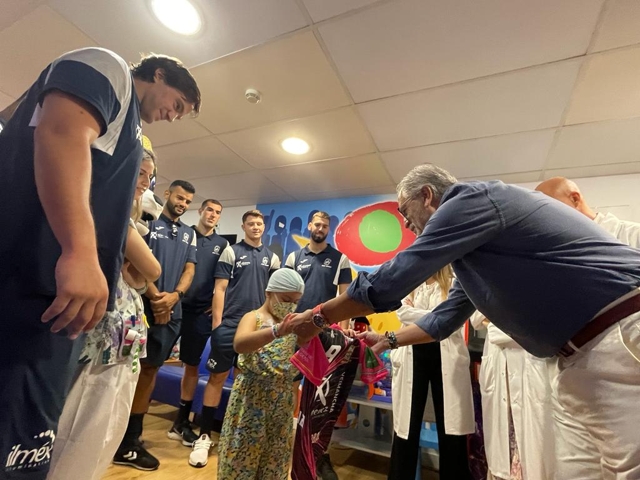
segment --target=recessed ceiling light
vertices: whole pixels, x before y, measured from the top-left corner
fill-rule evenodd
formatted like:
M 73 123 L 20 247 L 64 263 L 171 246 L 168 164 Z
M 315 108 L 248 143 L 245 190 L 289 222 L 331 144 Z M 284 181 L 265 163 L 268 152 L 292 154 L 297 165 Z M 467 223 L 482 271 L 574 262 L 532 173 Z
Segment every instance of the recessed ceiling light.
M 193 35 L 200 31 L 202 25 L 202 21 L 199 13 L 192 3 L 187 0 L 151 0 L 151 6 L 154 13 L 160 22 L 168 28 L 177 33 L 184 35 Z
M 307 153 L 310 149 L 309 144 L 305 141 L 299 138 L 291 137 L 286 139 L 281 142 L 281 147 L 287 152 L 296 155 L 301 155 Z

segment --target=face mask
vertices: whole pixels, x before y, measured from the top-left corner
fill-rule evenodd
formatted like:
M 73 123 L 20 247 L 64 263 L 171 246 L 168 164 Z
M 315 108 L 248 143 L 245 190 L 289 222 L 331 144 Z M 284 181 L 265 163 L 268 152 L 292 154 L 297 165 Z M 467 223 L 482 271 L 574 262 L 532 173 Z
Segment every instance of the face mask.
M 276 302 L 271 305 L 271 309 L 274 316 L 281 320 L 282 320 L 290 313 L 294 313 L 297 307 L 297 303 L 291 302 L 281 302 L 276 299 Z

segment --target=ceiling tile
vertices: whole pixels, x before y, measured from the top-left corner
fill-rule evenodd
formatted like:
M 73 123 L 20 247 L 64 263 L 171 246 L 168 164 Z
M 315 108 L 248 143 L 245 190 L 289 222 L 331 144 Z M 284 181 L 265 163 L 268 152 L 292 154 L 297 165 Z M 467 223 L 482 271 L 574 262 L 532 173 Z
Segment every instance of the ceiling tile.
M 451 141 L 540 129 L 557 126 L 566 107 L 582 60 L 576 59 L 463 83 L 400 96 L 359 105 L 358 108 L 376 143 L 381 150 L 391 150 Z
M 269 201 L 280 201 L 270 199 L 277 198 L 287 198 L 293 200 L 285 192 L 268 179 L 261 172 L 254 171 L 228 175 L 211 177 L 196 179 L 192 181 L 199 195 L 215 198 L 221 201 L 238 200 L 242 200 L 249 204 L 254 203 L 259 199 L 267 199 Z
M 366 129 L 352 108 L 348 107 L 314 116 L 221 135 L 218 138 L 255 168 L 267 168 L 342 157 L 347 157 L 374 152 L 375 148 Z M 280 142 L 289 137 L 298 137 L 308 142 L 311 149 L 306 155 L 293 155 L 286 152 L 280 147 Z
M 262 171 L 266 176 L 288 193 L 295 197 L 314 192 L 325 192 L 385 186 L 392 185 L 391 179 L 376 153 L 363 156 L 277 168 Z
M 230 150 L 214 137 L 207 137 L 182 143 L 161 147 L 154 150 L 158 156 L 158 169 L 165 176 L 172 179 L 179 178 L 188 180 L 199 178 L 232 174 L 252 170 L 252 167 Z
M 640 43 L 640 2 L 637 0 L 611 0 L 607 5 L 605 15 L 594 42 L 592 51 L 600 51 L 633 44 Z
M 268 123 L 283 119 L 300 117 L 342 106 L 348 105 L 350 101 L 312 32 L 306 32 L 238 53 L 196 68 L 192 71 L 201 86 L 204 100 L 203 109 L 197 120 L 214 133 L 226 132 Z M 245 91 L 249 88 L 257 89 L 262 95 L 262 102 L 252 105 L 245 99 Z
M 640 160 L 640 118 L 630 120 L 595 123 L 563 127 L 549 157 L 547 168 L 575 167 L 636 162 Z
M 382 159 L 394 181 L 399 182 L 414 166 L 426 163 L 433 163 L 451 172 L 454 176 L 462 178 L 476 178 L 481 176 L 543 170 L 556 129 L 544 130 L 434 145 L 410 149 L 381 153 Z
M 62 54 L 72 50 L 84 47 L 96 46 L 95 42 L 88 37 L 57 13 L 47 6 L 41 6 L 14 23 L 9 27 L 0 32 L 0 71 L 6 74 L 0 76 L 0 90 L 17 98 L 33 84 L 43 69 L 50 63 Z M 11 72 L 8 76 L 6 72 Z
M 166 121 L 158 121 L 151 124 L 144 124 L 143 132 L 151 141 L 154 148 L 175 143 L 182 142 L 211 135 L 209 131 L 200 125 L 194 120 L 190 118 L 185 118 L 179 121 L 175 121 L 170 123 Z
M 315 23 L 344 13 L 362 7 L 372 4 L 379 0 L 303 0 L 305 6 Z
M 544 179 L 560 176 L 571 178 L 602 176 L 619 175 L 634 173 L 640 173 L 640 162 L 632 162 L 634 163 L 629 163 L 605 165 L 589 166 L 546 170 L 544 173 Z
M 31 12 L 39 6 L 45 3 L 48 0 L 21 0 L 17 1 L 7 1 L 2 3 L 2 14 L 0 17 L 0 31 L 8 27 L 21 18 Z
M 573 124 L 612 119 L 621 119 L 640 116 L 640 47 L 618 50 L 592 56 L 586 61 L 574 92 L 567 118 L 566 124 Z
M 483 181 L 500 180 L 505 183 L 512 184 L 518 184 L 528 182 L 537 182 L 541 180 L 542 174 L 544 172 L 540 171 L 534 171 L 513 173 L 499 174 L 483 176 L 476 176 L 461 178 L 459 179 L 463 181 L 473 181 L 471 180 Z
M 306 26 L 306 21 L 294 0 L 192 0 L 203 14 L 204 24 L 202 32 L 191 37 L 182 36 L 174 33 L 159 23 L 150 9 L 149 1 L 111 0 L 93 0 L 89 9 L 84 0 L 49 0 L 52 6 L 103 46 L 117 52 L 129 61 L 138 61 L 141 52 L 154 52 L 175 56 L 191 67 L 251 46 L 257 45 L 283 34 Z
M 384 4 L 321 26 L 319 30 L 340 73 L 356 102 L 380 98 L 573 57 L 585 54 L 602 5 L 602 0 L 481 0 L 403 0 Z
M 297 201 L 318 200 L 340 198 L 351 198 L 361 196 L 395 194 L 396 190 L 395 185 L 390 184 L 384 186 L 363 188 L 359 189 L 351 189 L 323 192 L 300 192 L 295 195 Z
M 12 103 L 12 102 L 16 99 L 1 92 L 0 93 L 0 110 L 2 110 Z

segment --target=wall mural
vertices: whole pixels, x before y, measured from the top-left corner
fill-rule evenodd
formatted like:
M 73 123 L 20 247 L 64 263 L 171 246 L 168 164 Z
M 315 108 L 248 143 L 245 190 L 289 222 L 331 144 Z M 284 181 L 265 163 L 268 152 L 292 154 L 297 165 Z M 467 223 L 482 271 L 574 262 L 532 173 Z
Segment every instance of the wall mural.
M 326 211 L 331 217 L 331 231 L 327 239 L 329 243 L 342 252 L 350 259 L 354 278 L 358 271 L 374 271 L 378 266 L 394 257 L 396 253 L 406 248 L 415 240 L 414 235 L 403 227 L 403 220 L 397 209 L 397 201 L 394 195 L 369 196 L 294 203 L 260 204 L 256 206 L 265 216 L 265 231 L 263 242 L 284 261 L 289 254 L 305 246 L 309 241 L 309 233 L 307 226 L 314 213 L 320 210 Z M 382 332 L 399 328 L 400 323 L 394 312 L 369 316 L 371 326 L 377 331 Z

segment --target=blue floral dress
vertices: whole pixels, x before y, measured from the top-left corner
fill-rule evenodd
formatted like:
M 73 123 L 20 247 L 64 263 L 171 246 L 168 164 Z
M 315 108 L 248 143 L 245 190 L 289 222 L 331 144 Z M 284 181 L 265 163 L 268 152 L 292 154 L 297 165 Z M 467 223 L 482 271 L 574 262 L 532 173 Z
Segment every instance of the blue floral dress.
M 288 480 L 290 462 L 293 449 L 293 415 L 294 411 L 293 380 L 299 371 L 291 364 L 290 359 L 295 350 L 296 335 L 289 335 L 274 340 L 256 352 L 239 355 L 238 366 L 241 371 L 236 376 L 224 419 L 218 451 L 218 478 L 240 480 Z M 254 311 L 258 329 L 272 326 L 263 323 L 260 315 Z

